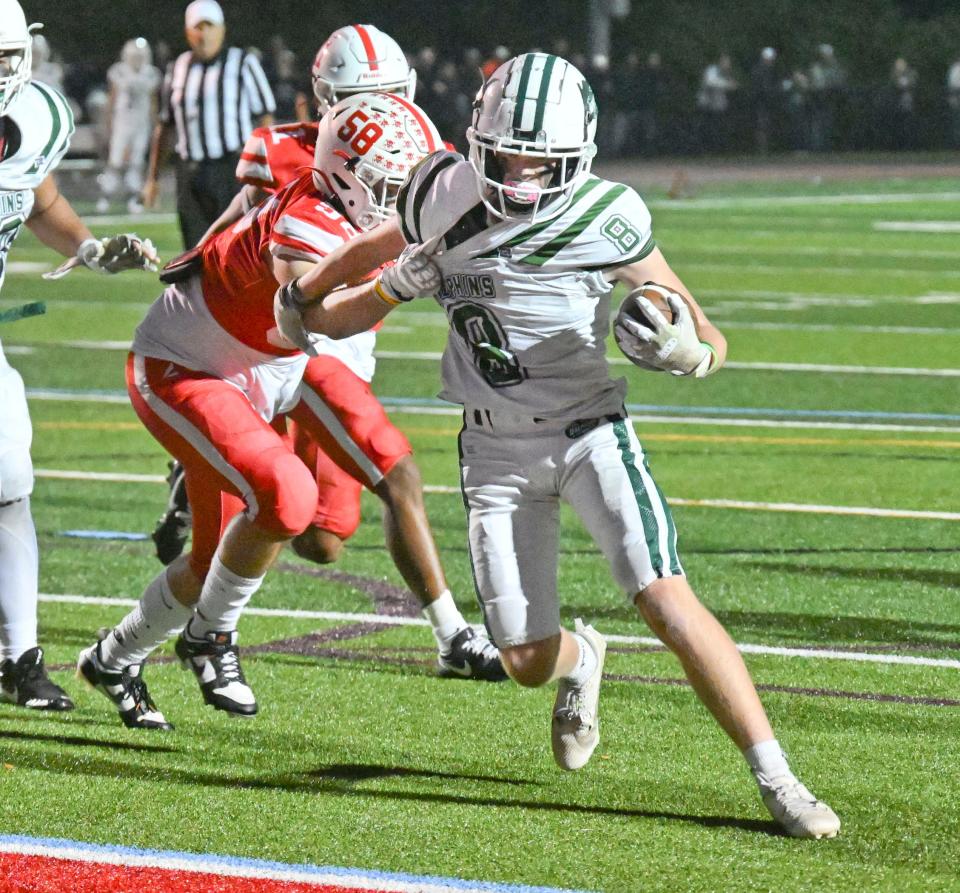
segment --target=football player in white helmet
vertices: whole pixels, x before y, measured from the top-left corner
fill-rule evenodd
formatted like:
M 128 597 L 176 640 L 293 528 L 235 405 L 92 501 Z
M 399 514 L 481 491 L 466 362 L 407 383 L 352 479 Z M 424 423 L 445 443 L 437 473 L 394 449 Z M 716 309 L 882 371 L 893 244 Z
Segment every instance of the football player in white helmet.
M 58 190 L 52 172 L 66 153 L 73 130 L 72 115 L 64 97 L 46 84 L 31 80 L 31 32 L 42 26 L 29 25 L 17 0 L 0 0 L 0 287 L 4 277 L 8 252 L 24 224 L 47 246 L 71 258 L 55 275 L 81 264 L 105 272 L 148 265 L 156 259 L 151 246 L 127 235 L 101 241 L 94 237 Z M 8 364 L 0 344 L 0 697 L 23 707 L 46 710 L 69 710 L 73 705 L 67 694 L 47 677 L 42 652 L 37 642 L 38 556 L 36 535 L 30 507 L 34 476 L 29 451 L 32 433 L 22 379 Z M 18 311 L 6 311 L 0 323 L 17 319 Z
M 125 41 L 120 58 L 107 72 L 107 80 L 110 86 L 108 113 L 110 136 L 107 166 L 100 179 L 102 193 L 96 208 L 101 214 L 109 209 L 111 199 L 123 184 L 128 194 L 127 208 L 132 214 L 142 211 L 140 200 L 146 156 L 156 111 L 156 101 L 162 78 L 160 71 L 152 65 L 152 51 L 147 40 L 141 37 Z
M 448 315 L 451 331 L 442 361 L 443 397 L 465 408 L 459 455 L 472 563 L 487 626 L 511 677 L 526 687 L 558 682 L 552 727 L 552 749 L 558 766 L 575 771 L 587 763 L 599 742 L 598 702 L 606 641 L 578 619 L 572 632 L 561 627 L 557 582 L 559 503 L 571 504 L 603 551 L 619 586 L 650 627 L 679 658 L 697 694 L 743 753 L 772 815 L 794 837 L 834 837 L 839 818 L 796 779 L 778 745 L 748 671 L 732 639 L 693 593 L 679 561 L 674 522 L 624 408 L 627 382 L 610 378 L 603 345 L 610 330 L 610 299 L 617 281 L 632 288 L 625 308 L 653 319 L 651 329 L 617 318 L 627 356 L 644 365 L 696 380 L 721 368 L 727 344 L 668 264 L 653 238 L 649 210 L 634 189 L 589 174 L 597 109 L 590 85 L 574 66 L 553 54 L 528 53 L 505 62 L 479 92 L 470 129 L 471 161 L 449 152 L 436 152 L 415 168 L 397 199 L 398 219 L 361 236 L 282 290 L 278 302 L 299 305 L 306 328 L 339 337 L 371 325 L 400 303 L 419 295 L 433 295 Z M 330 291 L 404 249 L 374 284 Z M 665 289 L 673 319 L 667 320 L 641 293 L 651 280 Z
M 373 25 L 350 25 L 334 31 L 318 51 L 311 70 L 313 88 L 319 114 L 324 115 L 330 107 L 345 97 L 361 92 L 379 92 L 396 93 L 411 101 L 415 100 L 416 72 L 410 67 L 402 50 L 395 40 Z

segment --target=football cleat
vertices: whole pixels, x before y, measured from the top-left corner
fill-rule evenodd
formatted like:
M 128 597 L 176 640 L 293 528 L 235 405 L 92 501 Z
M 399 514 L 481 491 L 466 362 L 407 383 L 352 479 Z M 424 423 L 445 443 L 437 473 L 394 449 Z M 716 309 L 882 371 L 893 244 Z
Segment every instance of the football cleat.
M 258 709 L 254 694 L 245 679 L 240 665 L 236 631 L 215 631 L 208 633 L 204 640 L 198 641 L 188 638 L 186 631 L 177 638 L 175 651 L 184 668 L 192 669 L 199 683 L 205 702 L 216 709 L 238 716 L 254 716 Z
M 100 642 L 80 652 L 77 668 L 77 675 L 84 679 L 89 685 L 104 694 L 116 707 L 124 725 L 129 728 L 170 730 L 174 728 L 157 708 L 150 696 L 142 676 L 143 664 L 134 664 L 119 670 L 108 669 L 101 664 Z
M 151 536 L 155 544 L 157 557 L 163 565 L 168 565 L 182 553 L 192 526 L 192 514 L 187 495 L 184 468 L 178 461 L 171 461 L 168 465 L 170 472 L 167 479 L 170 488 L 167 509 L 158 521 Z
M 64 711 L 73 709 L 74 704 L 65 691 L 50 680 L 44 665 L 43 652 L 40 647 L 34 647 L 23 653 L 15 662 L 11 659 L 5 660 L 0 668 L 0 695 L 2 699 L 19 706 L 37 710 Z
M 771 815 L 782 827 L 787 834 L 793 837 L 818 839 L 835 837 L 840 829 L 840 820 L 831 808 L 814 797 L 809 790 L 792 775 L 788 774 L 768 779 L 762 776 L 758 777 L 763 801 Z
M 589 760 L 599 741 L 599 729 L 598 706 L 601 680 L 606 648 L 605 639 L 592 627 L 577 619 L 575 623 L 575 632 L 584 638 L 596 655 L 597 666 L 587 681 L 581 685 L 576 685 L 565 679 L 559 679 L 552 721 L 552 747 L 555 760 L 560 768 L 571 771 L 582 768 Z
M 507 676 L 500 659 L 499 652 L 486 636 L 478 633 L 468 625 L 456 635 L 451 642 L 448 650 L 439 653 L 437 663 L 439 676 L 446 678 L 476 679 L 486 681 L 504 681 Z

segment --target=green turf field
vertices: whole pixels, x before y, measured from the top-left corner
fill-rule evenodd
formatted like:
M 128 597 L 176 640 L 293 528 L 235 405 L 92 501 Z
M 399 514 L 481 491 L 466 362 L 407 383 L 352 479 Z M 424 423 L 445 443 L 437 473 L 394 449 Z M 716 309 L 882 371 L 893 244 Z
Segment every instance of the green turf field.
M 124 344 L 159 287 L 151 275 L 105 278 L 81 272 L 53 284 L 38 277 L 54 257 L 27 234 L 14 247 L 0 311 L 28 301 L 46 300 L 48 315 L 2 326 L 3 344 L 31 390 L 42 593 L 80 598 L 42 601 L 40 616 L 47 661 L 78 703 L 70 715 L 42 717 L 0 704 L 0 832 L 601 891 L 836 890 L 960 891 L 960 335 L 960 195 L 947 180 L 713 187 L 681 203 L 651 196 L 655 235 L 667 257 L 730 340 L 730 368 L 703 382 L 680 380 L 619 365 L 653 472 L 674 506 L 684 564 L 696 590 L 748 652 L 747 659 L 782 742 L 801 778 L 840 814 L 844 828 L 834 841 L 800 842 L 777 835 L 742 761 L 684 684 L 677 661 L 649 643 L 582 527 L 565 513 L 560 576 L 565 620 L 580 616 L 612 636 L 601 703 L 603 742 L 589 767 L 573 775 L 555 769 L 548 744 L 552 692 L 438 680 L 432 676 L 433 639 L 422 625 L 379 624 L 368 618 L 283 616 L 293 611 L 373 615 L 403 594 L 382 543 L 377 502 L 364 497 L 364 523 L 338 566 L 317 570 L 287 553 L 253 603 L 280 613 L 244 618 L 245 669 L 262 707 L 255 721 L 234 721 L 203 707 L 193 677 L 164 657 L 147 671 L 154 697 L 178 730 L 166 735 L 125 731 L 103 696 L 84 690 L 70 673 L 78 651 L 127 610 L 121 599 L 135 599 L 159 567 L 147 542 L 75 539 L 66 530 L 148 532 L 165 503 L 165 456 L 123 401 Z M 457 418 L 434 399 L 446 326 L 436 306 L 426 301 L 395 311 L 381 335 L 376 387 L 414 443 L 427 485 L 429 511 L 457 601 L 476 621 L 456 463 Z M 172 222 L 136 224 L 169 258 L 179 247 Z

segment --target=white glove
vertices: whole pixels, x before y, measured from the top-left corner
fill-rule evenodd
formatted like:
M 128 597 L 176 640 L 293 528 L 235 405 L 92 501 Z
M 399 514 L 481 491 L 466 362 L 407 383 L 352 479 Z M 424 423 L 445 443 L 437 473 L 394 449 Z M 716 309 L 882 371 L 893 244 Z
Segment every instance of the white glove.
M 630 293 L 621 305 L 613 326 L 615 340 L 626 357 L 641 368 L 657 371 L 667 371 L 677 376 L 692 375 L 698 378 L 706 376 L 712 369 L 713 351 L 699 337 L 688 306 L 678 294 L 669 291 L 664 297 L 673 312 L 674 322 L 670 323 L 650 300 L 644 297 L 641 288 Z M 631 301 L 655 327 L 648 328 L 629 314 Z
M 300 288 L 298 280 L 294 279 L 282 286 L 275 292 L 273 308 L 274 316 L 280 335 L 294 348 L 301 350 L 309 356 L 314 357 L 318 354 L 303 323 L 303 312 L 309 305 Z
M 67 260 L 56 269 L 43 275 L 44 279 L 53 280 L 60 279 L 81 264 L 95 271 L 112 274 L 131 269 L 138 269 L 156 271 L 159 257 L 150 239 L 142 239 L 134 234 L 119 234 L 102 239 L 90 238 L 81 243 L 77 250 L 76 256 Z
M 433 252 L 439 241 L 438 237 L 421 244 L 407 246 L 399 256 L 393 266 L 389 267 L 382 272 L 375 287 L 376 292 L 380 298 L 392 305 L 410 301 L 415 298 L 435 295 L 441 286 L 441 273 L 432 258 Z

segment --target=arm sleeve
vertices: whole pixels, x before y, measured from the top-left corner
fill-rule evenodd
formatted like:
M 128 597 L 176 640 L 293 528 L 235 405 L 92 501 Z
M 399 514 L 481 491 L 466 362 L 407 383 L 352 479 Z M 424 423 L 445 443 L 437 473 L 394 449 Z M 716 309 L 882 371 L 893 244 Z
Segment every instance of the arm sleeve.
M 424 242 L 447 231 L 476 200 L 475 178 L 469 164 L 456 152 L 441 150 L 427 156 L 411 170 L 397 197 L 397 211 L 402 233 L 409 244 Z

